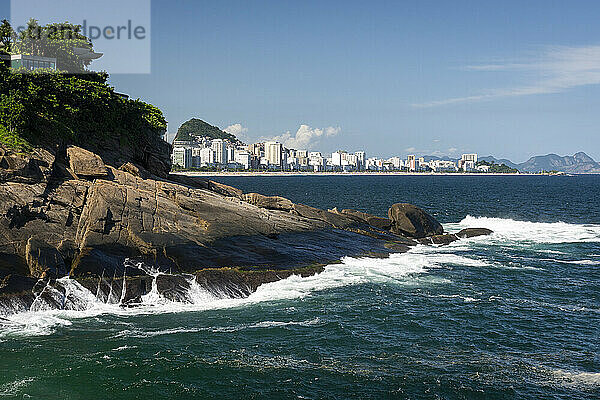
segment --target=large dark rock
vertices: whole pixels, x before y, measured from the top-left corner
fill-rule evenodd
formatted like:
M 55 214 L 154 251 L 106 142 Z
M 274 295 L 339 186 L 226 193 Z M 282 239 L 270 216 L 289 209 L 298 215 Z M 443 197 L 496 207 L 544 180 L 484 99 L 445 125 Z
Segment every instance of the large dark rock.
M 31 291 L 39 280 L 30 277 L 26 277 L 18 275 L 12 275 L 12 274 L 0 279 L 0 296 L 2 296 L 31 292 Z
M 429 236 L 440 235 L 444 233 L 442 225 L 434 218 L 421 209 L 413 205 L 404 203 L 399 203 L 394 205 L 389 209 L 388 214 L 389 219 L 393 222 L 392 232 L 414 238 L 421 238 Z
M 390 230 L 393 224 L 390 219 L 378 217 L 376 216 L 359 211 L 350 209 L 343 209 L 340 213 L 351 218 L 355 220 L 385 231 Z
M 489 235 L 493 233 L 493 231 L 489 229 L 485 228 L 467 228 L 460 231 L 456 234 L 459 238 L 469 238 L 478 236 Z

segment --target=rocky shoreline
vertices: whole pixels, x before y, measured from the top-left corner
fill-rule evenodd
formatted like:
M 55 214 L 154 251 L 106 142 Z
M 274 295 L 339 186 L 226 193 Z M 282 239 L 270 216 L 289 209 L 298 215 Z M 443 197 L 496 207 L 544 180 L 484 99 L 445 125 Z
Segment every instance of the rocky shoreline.
M 154 291 L 168 300 L 186 302 L 189 285 L 195 284 L 219 297 L 246 297 L 262 284 L 286 278 L 294 274 L 308 276 L 321 272 L 325 264 L 338 261 L 345 256 L 386 257 L 395 252 L 403 252 L 418 244 L 446 244 L 461 238 L 491 233 L 487 230 L 468 230 L 448 236 L 439 222 L 422 210 L 409 204 L 396 204 L 391 207 L 387 219 L 352 210 L 321 210 L 279 197 L 249 193 L 202 178 L 169 174 L 168 150 L 149 135 L 147 144 L 141 143 L 135 158 L 113 157 L 114 151 L 94 148 L 95 152 L 75 146 L 61 145 L 39 147 L 27 155 L 0 146 L 0 314 L 27 310 L 46 296 L 45 307 L 77 309 L 68 300 L 68 290 L 61 286 L 66 275 L 104 302 L 117 302 L 125 307 L 139 304 L 142 297 Z

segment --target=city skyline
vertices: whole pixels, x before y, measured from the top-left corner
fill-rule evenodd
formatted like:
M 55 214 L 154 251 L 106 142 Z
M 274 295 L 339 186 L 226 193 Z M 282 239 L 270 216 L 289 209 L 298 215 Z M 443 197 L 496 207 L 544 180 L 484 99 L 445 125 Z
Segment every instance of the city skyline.
M 395 171 L 418 172 L 501 172 L 496 167 L 501 166 L 504 172 L 519 172 L 503 164 L 494 166 L 487 161 L 479 162 L 477 153 L 463 154 L 459 160 L 442 160 L 421 155 L 409 155 L 405 158 L 397 156 L 389 157 L 370 156 L 363 150 L 352 151 L 340 150 L 330 153 L 299 148 L 291 148 L 277 141 L 265 141 L 245 144 L 234 136 L 224 139 L 200 135 L 185 136 L 174 140 L 171 158 L 174 167 L 185 170 L 202 169 L 218 170 L 316 172 L 376 172 Z

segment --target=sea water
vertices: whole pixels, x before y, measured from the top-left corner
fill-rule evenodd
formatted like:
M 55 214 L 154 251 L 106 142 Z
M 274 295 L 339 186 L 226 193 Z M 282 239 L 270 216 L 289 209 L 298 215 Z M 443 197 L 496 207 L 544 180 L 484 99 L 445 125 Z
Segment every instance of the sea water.
M 600 177 L 484 176 L 336 176 L 332 177 L 231 177 L 215 179 L 250 192 L 282 195 L 298 202 L 322 208 L 353 208 L 383 216 L 393 202 L 410 202 L 429 210 L 451 233 L 467 227 L 487 227 L 495 232 L 490 236 L 463 240 L 444 247 L 417 246 L 405 254 L 392 255 L 389 259 L 345 258 L 314 277 L 294 277 L 261 286 L 249 298 L 233 299 L 192 286 L 188 303 L 171 303 L 152 291 L 138 308 L 123 308 L 115 301 L 99 301 L 94 293 L 67 279 L 60 280 L 66 311 L 49 310 L 41 299 L 33 310 L 8 316 L 0 324 L 0 397 L 53 399 L 254 398 L 370 398 L 477 399 L 600 398 Z

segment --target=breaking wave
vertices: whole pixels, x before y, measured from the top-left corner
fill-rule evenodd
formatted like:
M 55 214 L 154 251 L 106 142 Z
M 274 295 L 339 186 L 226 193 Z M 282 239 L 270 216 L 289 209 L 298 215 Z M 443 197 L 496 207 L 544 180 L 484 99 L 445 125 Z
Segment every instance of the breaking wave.
M 93 293 L 74 280 L 67 278 L 58 279 L 54 287 L 45 288 L 35 300 L 30 310 L 2 317 L 0 321 L 0 339 L 12 336 L 49 335 L 59 328 L 71 326 L 76 319 L 92 317 L 104 314 L 127 315 L 152 314 L 210 310 L 244 306 L 263 302 L 287 300 L 305 297 L 320 291 L 351 285 L 367 283 L 405 285 L 445 284 L 450 281 L 428 276 L 427 271 L 449 265 L 462 265 L 480 267 L 491 265 L 481 260 L 445 252 L 438 252 L 434 247 L 418 246 L 405 254 L 392 254 L 390 258 L 382 259 L 344 257 L 340 263 L 327 266 L 322 273 L 305 278 L 294 275 L 285 279 L 259 286 L 256 291 L 244 298 L 232 298 L 226 293 L 219 294 L 208 290 L 201 286 L 190 276 L 189 280 L 190 286 L 186 294 L 186 302 L 171 301 L 160 294 L 154 282 L 151 292 L 142 297 L 142 303 L 135 307 L 125 307 L 120 294 L 110 294 L 106 296 L 99 292 Z M 259 326 L 244 327 L 244 329 L 291 324 L 296 322 L 265 321 Z M 165 333 L 178 333 L 176 329 Z M 147 271 L 151 274 L 158 275 L 152 271 Z
M 600 242 L 600 225 L 588 224 L 572 224 L 561 222 L 549 223 L 531 222 L 500 218 L 480 217 L 467 216 L 457 224 L 448 224 L 448 226 L 455 230 L 466 228 L 485 227 L 494 231 L 492 238 L 503 240 L 534 243 L 564 243 L 587 242 Z

